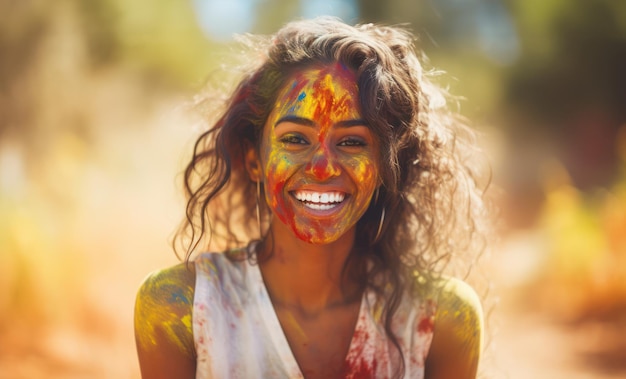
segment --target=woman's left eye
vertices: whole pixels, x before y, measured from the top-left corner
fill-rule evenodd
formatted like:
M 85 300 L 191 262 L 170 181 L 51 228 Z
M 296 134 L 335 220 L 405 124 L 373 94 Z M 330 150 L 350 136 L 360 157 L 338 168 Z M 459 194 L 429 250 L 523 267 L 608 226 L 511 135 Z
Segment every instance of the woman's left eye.
M 368 144 L 365 141 L 359 138 L 351 137 L 349 137 L 342 140 L 338 143 L 338 146 L 354 147 L 358 147 L 365 146 Z

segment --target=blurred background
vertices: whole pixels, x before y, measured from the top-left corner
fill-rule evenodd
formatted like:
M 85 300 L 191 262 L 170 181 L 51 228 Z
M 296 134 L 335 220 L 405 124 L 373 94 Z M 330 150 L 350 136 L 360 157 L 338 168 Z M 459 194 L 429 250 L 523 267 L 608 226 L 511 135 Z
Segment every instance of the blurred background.
M 290 19 L 328 14 L 353 22 L 404 24 L 419 36 L 419 45 L 431 59 L 426 66 L 446 71 L 440 82 L 461 98 L 460 109 L 482 134 L 482 141 L 492 163 L 501 215 L 498 227 L 501 239 L 480 266 L 492 282 L 489 298 L 489 347 L 482 371 L 495 378 L 623 378 L 626 374 L 626 74 L 626 2 L 615 0 L 387 0 L 327 0 L 321 1 L 289 0 L 0 0 L 0 379 L 63 378 L 139 378 L 131 321 L 135 292 L 148 272 L 178 262 L 168 243 L 184 211 L 179 177 L 199 129 L 199 119 L 187 106 L 215 70 L 229 66 L 238 53 L 232 33 L 271 33 Z

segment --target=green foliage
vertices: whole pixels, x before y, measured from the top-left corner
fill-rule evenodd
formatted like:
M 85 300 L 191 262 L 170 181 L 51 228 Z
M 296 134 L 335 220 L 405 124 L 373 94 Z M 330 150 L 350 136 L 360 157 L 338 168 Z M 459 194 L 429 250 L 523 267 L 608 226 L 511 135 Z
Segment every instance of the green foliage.
M 206 39 L 196 21 L 190 2 L 186 1 L 168 0 L 153 1 L 141 0 L 130 2 L 122 0 L 101 0 L 114 3 L 118 11 L 118 33 L 120 40 L 123 59 L 130 64 L 145 69 L 148 74 L 163 79 L 187 85 L 197 85 L 211 69 L 215 45 Z
M 75 0 L 80 21 L 85 37 L 87 48 L 89 52 L 88 56 L 91 63 L 97 66 L 111 62 L 116 59 L 120 51 L 120 37 L 118 33 L 118 20 L 119 14 L 114 4 L 109 0 Z
M 0 80 L 1 88 L 5 89 L 9 78 L 9 74 L 19 73 L 27 67 L 28 62 L 34 59 L 34 55 L 38 42 L 42 37 L 46 31 L 47 25 L 46 16 L 49 6 L 43 1 L 25 1 L 23 2 L 4 2 L 7 4 L 0 4 Z
M 510 102 L 541 118 L 559 122 L 578 109 L 590 106 L 599 106 L 616 119 L 626 121 L 626 110 L 623 106 L 623 100 L 626 96 L 626 76 L 623 71 L 626 54 L 626 3 L 607 0 L 593 0 L 578 2 L 573 7 L 571 1 L 557 0 L 548 2 L 517 0 L 512 7 L 523 48 L 523 57 L 513 68 L 508 85 Z

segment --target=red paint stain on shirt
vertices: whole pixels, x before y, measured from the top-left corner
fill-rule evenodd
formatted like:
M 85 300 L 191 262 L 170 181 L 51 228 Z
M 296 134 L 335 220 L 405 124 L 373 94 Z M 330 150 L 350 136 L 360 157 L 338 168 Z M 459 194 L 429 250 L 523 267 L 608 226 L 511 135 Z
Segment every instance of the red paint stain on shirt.
M 353 335 L 353 340 L 351 343 L 351 349 L 345 362 L 341 377 L 347 379 L 363 379 L 376 378 L 376 370 L 378 365 L 376 360 L 368 361 L 363 355 L 363 350 L 365 346 L 370 338 L 370 334 L 365 330 L 361 328 L 357 328 Z
M 434 320 L 432 316 L 427 316 L 423 318 L 419 321 L 418 328 L 418 332 L 424 334 L 432 332 L 434 328 Z
M 366 379 L 375 378 L 377 363 L 375 360 L 371 362 L 367 362 L 362 359 L 356 362 L 346 362 L 343 377 L 347 379 Z

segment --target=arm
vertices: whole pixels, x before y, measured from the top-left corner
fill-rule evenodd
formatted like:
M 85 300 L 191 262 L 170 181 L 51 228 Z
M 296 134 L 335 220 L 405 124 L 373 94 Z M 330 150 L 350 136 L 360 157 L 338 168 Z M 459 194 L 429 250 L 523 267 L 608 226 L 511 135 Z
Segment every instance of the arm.
M 195 281 L 195 271 L 192 265 L 179 264 L 179 265 L 151 274 L 144 282 L 140 288 L 136 299 L 134 321 L 136 342 L 142 379 L 162 379 L 170 378 L 195 379 L 196 362 L 192 326 L 192 312 Z
M 483 316 L 479 298 L 471 287 L 458 279 L 449 278 L 444 281 L 439 298 L 437 311 L 435 315 L 435 321 L 433 338 L 428 356 L 426 360 L 425 379 L 475 379 L 479 360 L 482 348 Z

